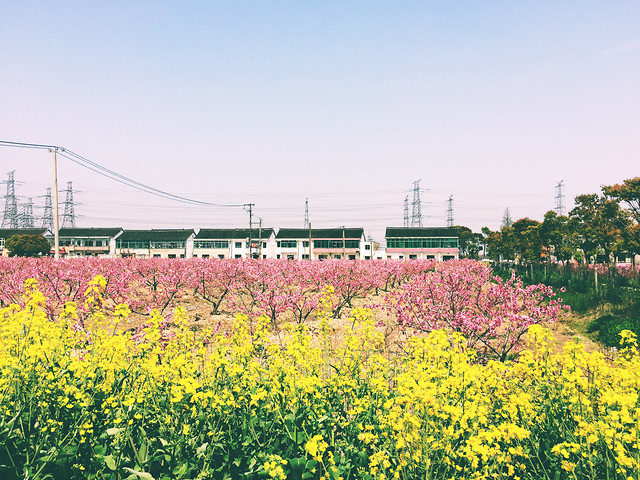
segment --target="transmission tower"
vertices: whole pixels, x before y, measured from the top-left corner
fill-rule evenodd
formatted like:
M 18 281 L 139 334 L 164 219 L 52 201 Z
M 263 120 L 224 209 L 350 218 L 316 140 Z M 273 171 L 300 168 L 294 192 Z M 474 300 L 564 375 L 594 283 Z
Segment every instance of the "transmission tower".
M 64 204 L 64 210 L 62 224 L 62 228 L 75 228 L 75 216 L 73 194 L 72 181 L 67 182 L 66 196 Z
M 23 228 L 30 229 L 34 228 L 33 203 L 33 199 L 29 197 L 28 202 L 22 205 L 22 209 L 19 220 L 19 228 Z
M 5 197 L 5 206 L 2 224 L 2 228 L 18 228 L 18 222 L 19 218 L 18 213 L 17 202 L 15 194 L 15 186 L 14 177 L 15 171 L 8 172 L 8 178 L 6 182 L 7 190 Z
M 565 210 L 564 203 L 565 194 L 564 196 L 564 185 L 562 180 L 556 184 L 555 191 L 556 192 L 555 199 L 555 211 L 559 216 L 564 214 Z
M 405 227 L 409 227 L 409 213 L 408 200 L 408 196 L 406 196 L 404 202 L 404 209 L 403 226 Z
M 412 214 L 411 223 L 411 227 L 422 227 L 422 221 L 421 206 L 419 180 L 413 182 L 414 186 L 413 193 Z
M 508 206 L 505 210 L 503 217 L 502 224 L 503 227 L 510 227 L 513 225 L 513 221 L 510 214 L 510 212 Z
M 454 223 L 453 212 L 453 195 L 451 195 L 447 201 L 447 226 L 449 227 L 453 227 Z
M 305 211 L 304 224 L 304 228 L 307 229 L 309 228 L 309 209 L 308 198 L 306 198 L 305 203 Z
M 52 232 L 54 228 L 53 221 L 52 195 L 51 187 L 47 187 L 47 192 L 45 196 L 45 203 L 43 217 L 43 222 L 42 227 Z

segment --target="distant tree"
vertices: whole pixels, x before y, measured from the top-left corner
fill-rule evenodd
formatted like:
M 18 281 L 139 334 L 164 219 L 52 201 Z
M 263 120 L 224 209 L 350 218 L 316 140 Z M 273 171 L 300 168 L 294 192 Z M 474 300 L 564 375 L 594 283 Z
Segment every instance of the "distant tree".
M 543 246 L 546 247 L 547 260 L 550 261 L 552 256 L 558 261 L 563 263 L 575 257 L 578 247 L 578 236 L 576 231 L 572 228 L 572 224 L 567 216 L 559 215 L 555 211 L 551 210 L 544 215 L 544 220 L 540 226 L 540 239 Z
M 640 254 L 640 176 L 634 178 L 625 180 L 622 184 L 618 184 L 602 187 L 602 191 L 608 198 L 626 203 L 629 207 L 627 211 L 634 221 L 627 224 L 627 228 L 623 232 L 623 247 L 627 252 L 631 254 L 633 263 L 635 264 L 635 255 Z
M 617 184 L 610 186 L 603 186 L 602 189 L 603 193 L 608 197 L 615 200 L 625 202 L 629 207 L 629 211 L 636 222 L 640 223 L 640 177 L 637 177 L 625 180 L 622 184 Z
M 515 260 L 516 256 L 516 245 L 513 227 L 504 226 L 498 231 L 492 231 L 486 227 L 483 227 L 482 231 L 484 235 L 484 239 L 487 249 L 487 256 L 491 259 L 496 261 Z
M 459 238 L 459 245 L 460 257 L 467 258 L 477 259 L 480 250 L 480 246 L 483 238 L 482 234 L 475 233 L 474 234 L 470 228 L 463 226 L 454 226 L 458 230 Z
M 504 227 L 511 227 L 513 223 L 508 206 L 505 210 L 503 217 L 501 226 Z
M 526 217 L 516 221 L 512 224 L 514 245 L 515 252 L 518 259 L 521 263 L 528 263 L 537 262 L 541 261 L 542 245 L 540 238 L 540 222 Z
M 630 226 L 629 214 L 621 208 L 617 201 L 594 194 L 578 195 L 575 199 L 576 206 L 570 213 L 570 217 L 582 242 L 581 247 L 585 254 L 587 264 L 591 258 L 596 262 L 599 254 L 604 254 L 605 261 L 609 261 L 611 253 L 616 253 L 624 249 L 624 238 L 623 234 Z
M 49 253 L 51 248 L 49 241 L 43 235 L 21 234 L 14 235 L 5 241 L 5 247 L 9 252 L 9 256 L 33 257 Z

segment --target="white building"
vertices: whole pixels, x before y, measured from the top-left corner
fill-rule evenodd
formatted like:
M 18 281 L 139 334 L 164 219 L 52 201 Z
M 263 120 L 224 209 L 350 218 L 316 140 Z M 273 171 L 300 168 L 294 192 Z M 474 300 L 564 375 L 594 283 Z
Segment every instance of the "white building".
M 385 236 L 386 242 L 386 259 L 433 259 L 437 261 L 443 261 L 459 258 L 459 234 L 457 229 L 452 227 L 387 227 Z
M 201 229 L 195 237 L 193 243 L 193 256 L 200 258 L 216 258 L 220 259 L 237 258 L 249 258 L 250 254 L 254 258 L 275 258 L 276 252 L 275 234 L 273 228 L 259 228 L 255 229 Z
M 368 259 L 372 258 L 373 241 L 365 239 L 363 228 L 304 229 L 288 228 L 281 228 L 275 238 L 276 242 L 276 258 L 293 260 L 316 259 Z M 310 239 L 312 243 L 310 252 L 309 243 Z
M 172 229 L 167 230 L 153 229 L 151 230 L 125 230 L 116 240 L 115 254 L 121 256 L 126 257 L 131 256 L 145 258 L 189 258 L 193 256 L 193 241 L 195 234 L 194 230 Z

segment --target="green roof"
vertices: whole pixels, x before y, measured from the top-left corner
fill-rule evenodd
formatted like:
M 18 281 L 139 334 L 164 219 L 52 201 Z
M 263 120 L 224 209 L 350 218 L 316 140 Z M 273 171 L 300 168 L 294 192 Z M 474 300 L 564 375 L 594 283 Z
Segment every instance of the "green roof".
M 344 238 L 353 240 L 354 239 L 360 240 L 364 234 L 364 228 L 333 228 L 331 229 L 311 229 L 311 235 L 312 239 L 342 239 L 344 234 Z M 308 239 L 310 234 L 309 229 L 299 228 L 281 228 L 276 236 L 276 240 L 287 239 Z
M 107 237 L 112 238 L 119 234 L 123 229 L 119 227 L 115 227 L 111 228 L 63 228 L 59 229 L 59 237 L 71 237 L 75 238 L 80 237 Z
M 44 228 L 35 228 L 31 229 L 25 228 L 27 229 L 0 229 L 0 238 L 7 239 L 15 235 L 43 235 L 49 231 Z
M 201 229 L 196 236 L 195 239 L 202 240 L 221 240 L 244 239 L 249 238 L 250 232 L 248 228 L 243 229 Z M 257 239 L 261 236 L 263 239 L 267 239 L 273 234 L 274 230 L 271 228 L 263 228 L 261 229 L 255 228 L 251 230 L 251 235 L 252 239 Z
M 455 237 L 459 237 L 459 231 L 454 227 L 387 227 L 386 231 L 385 238 L 439 238 L 446 237 L 450 238 Z
M 194 234 L 194 230 L 192 229 L 187 230 L 181 229 L 154 229 L 150 230 L 126 230 L 117 238 L 118 242 L 151 241 L 186 241 L 190 236 Z

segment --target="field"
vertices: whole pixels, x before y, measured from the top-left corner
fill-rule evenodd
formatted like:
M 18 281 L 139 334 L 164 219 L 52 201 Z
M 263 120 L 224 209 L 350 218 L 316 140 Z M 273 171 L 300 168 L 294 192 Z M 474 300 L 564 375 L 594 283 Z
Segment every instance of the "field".
M 518 276 L 496 277 L 488 266 L 472 261 L 434 262 L 322 262 L 100 259 L 54 260 L 1 259 L 2 309 L 0 316 L 0 477 L 5 478 L 193 479 L 198 478 L 354 479 L 640 478 L 639 423 L 640 360 L 634 334 L 624 331 L 619 353 L 610 360 L 597 351 L 586 351 L 584 342 L 568 341 L 559 349 L 550 329 L 566 311 L 561 293 L 543 284 L 524 284 Z

